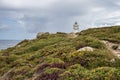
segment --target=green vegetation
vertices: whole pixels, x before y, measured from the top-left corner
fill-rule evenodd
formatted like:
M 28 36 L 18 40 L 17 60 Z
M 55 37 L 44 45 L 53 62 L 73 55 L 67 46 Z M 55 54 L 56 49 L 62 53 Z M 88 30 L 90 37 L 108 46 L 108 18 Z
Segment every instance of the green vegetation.
M 100 40 L 106 40 L 115 43 L 120 43 L 120 26 L 112 26 L 114 27 L 98 28 L 90 29 L 77 33 L 78 36 L 74 38 L 70 38 L 67 33 L 58 32 L 55 34 L 51 34 L 47 33 L 43 34 L 39 37 L 37 39 L 29 40 L 24 40 L 15 46 L 7 49 L 5 50 L 0 51 L 0 80 L 27 80 L 119 80 L 120 76 L 120 60 L 113 55 Z M 88 46 L 94 48 L 94 51 L 77 51 L 81 48 L 86 47 L 84 46 Z M 115 61 L 111 63 L 111 61 L 114 57 Z M 113 46 L 113 49 L 116 49 L 116 46 Z
M 112 27 L 98 28 L 91 29 L 85 30 L 77 34 L 82 35 L 87 35 L 98 38 L 99 39 L 106 40 L 111 42 L 120 43 L 120 35 L 119 37 L 120 33 L 120 26 L 112 26 Z

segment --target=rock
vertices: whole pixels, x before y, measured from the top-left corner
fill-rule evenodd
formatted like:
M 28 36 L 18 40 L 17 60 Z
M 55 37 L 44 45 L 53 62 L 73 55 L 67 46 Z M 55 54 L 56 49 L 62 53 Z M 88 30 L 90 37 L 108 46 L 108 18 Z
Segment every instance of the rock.
M 115 59 L 114 58 L 109 61 L 111 62 L 115 62 Z
M 120 46 L 118 46 L 118 50 L 120 50 Z
M 36 37 L 38 38 L 43 34 L 45 33 L 43 32 L 39 32 Z
M 14 73 L 13 72 L 15 68 L 12 68 L 0 78 L 0 80 L 12 80 L 10 78 L 12 77 Z
M 44 34 L 47 35 L 49 35 L 49 32 L 39 32 L 36 37 L 39 38 Z
M 120 55 L 117 56 L 120 57 Z
M 17 45 L 17 47 L 21 47 L 21 45 Z
M 81 48 L 77 51 L 91 51 L 95 50 L 91 47 L 88 46 Z

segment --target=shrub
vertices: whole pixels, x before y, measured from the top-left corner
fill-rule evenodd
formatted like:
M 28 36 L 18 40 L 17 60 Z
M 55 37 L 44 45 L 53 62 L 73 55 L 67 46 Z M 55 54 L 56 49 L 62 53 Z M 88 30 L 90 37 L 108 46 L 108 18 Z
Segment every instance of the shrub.
M 54 63 L 49 66 L 52 68 L 57 68 L 66 69 L 66 65 L 63 63 Z
M 87 76 L 87 72 L 89 72 L 79 64 L 75 64 L 71 66 L 64 72 L 65 73 L 60 74 L 60 79 L 65 80 L 69 79 L 72 80 L 83 80 L 81 79 Z
M 61 70 L 57 68 L 46 68 L 45 72 L 40 74 L 40 76 L 38 76 L 36 80 L 45 80 L 50 79 L 51 80 L 55 80 L 59 78 L 59 74 L 61 73 Z
M 40 74 L 41 73 L 43 72 L 45 68 L 50 66 L 50 64 L 46 63 L 44 64 L 42 64 L 37 67 L 36 73 Z
M 64 64 L 64 60 L 63 62 L 60 58 L 58 58 L 46 57 L 45 57 L 43 61 L 39 61 L 42 63 L 50 63 L 48 64 L 59 63 L 57 64 L 62 63 Z
M 25 76 L 21 75 L 17 75 L 17 77 L 16 75 L 14 79 L 17 80 L 24 80 Z
M 98 68 L 91 70 L 89 76 L 86 78 L 89 80 L 119 80 L 120 74 L 120 70 L 114 68 L 106 67 L 101 67 L 99 68 Z

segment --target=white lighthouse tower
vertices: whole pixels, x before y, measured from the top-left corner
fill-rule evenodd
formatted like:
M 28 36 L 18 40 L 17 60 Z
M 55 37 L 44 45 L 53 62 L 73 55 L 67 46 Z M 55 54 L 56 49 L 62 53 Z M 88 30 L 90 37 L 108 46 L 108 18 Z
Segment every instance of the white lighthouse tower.
M 79 31 L 79 26 L 77 22 L 75 22 L 74 26 L 73 24 L 74 33 L 80 32 Z

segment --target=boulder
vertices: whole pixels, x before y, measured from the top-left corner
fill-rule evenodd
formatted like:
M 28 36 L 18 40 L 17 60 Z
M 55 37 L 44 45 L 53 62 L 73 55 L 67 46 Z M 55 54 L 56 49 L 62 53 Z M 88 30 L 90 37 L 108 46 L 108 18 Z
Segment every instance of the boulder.
M 47 32 L 39 32 L 36 37 L 39 38 L 43 35 L 47 36 L 51 33 Z
M 112 62 L 112 63 L 116 61 L 115 60 L 114 58 L 109 61 Z
M 91 51 L 95 50 L 91 47 L 88 46 L 81 48 L 77 51 Z
M 118 47 L 118 50 L 120 50 L 120 44 Z
M 39 38 L 40 38 L 41 35 L 45 33 L 43 32 L 39 32 L 36 37 Z

